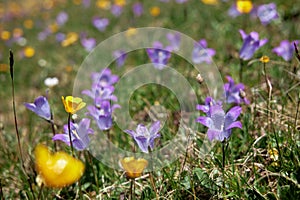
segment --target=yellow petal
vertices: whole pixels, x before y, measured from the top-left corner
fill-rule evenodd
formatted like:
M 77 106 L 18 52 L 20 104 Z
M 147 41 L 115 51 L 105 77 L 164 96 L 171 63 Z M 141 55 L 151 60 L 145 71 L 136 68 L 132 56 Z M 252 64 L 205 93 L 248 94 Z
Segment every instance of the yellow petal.
M 49 187 L 60 188 L 67 186 L 75 182 L 80 179 L 83 174 L 85 168 L 83 163 L 79 160 L 74 158 L 68 154 L 62 151 L 54 153 L 55 154 L 51 153 L 47 147 L 41 144 L 39 144 L 35 149 L 35 157 L 36 169 L 41 178 L 41 179 L 45 186 Z
M 133 157 L 125 157 L 125 158 L 121 160 L 121 164 L 126 173 L 127 177 L 130 178 L 134 179 L 135 178 L 140 177 L 143 171 L 147 166 L 148 165 L 148 161 L 144 159 L 140 158 L 141 159 L 136 159 Z

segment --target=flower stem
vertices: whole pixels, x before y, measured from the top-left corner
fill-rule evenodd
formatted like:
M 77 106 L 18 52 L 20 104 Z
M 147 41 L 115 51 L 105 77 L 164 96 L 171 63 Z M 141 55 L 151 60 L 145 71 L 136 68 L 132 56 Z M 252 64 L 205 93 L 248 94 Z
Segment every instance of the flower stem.
M 20 139 L 20 135 L 18 129 L 18 125 L 16 112 L 15 99 L 15 94 L 14 77 L 14 67 L 13 69 L 14 63 L 14 58 L 13 53 L 10 49 L 9 53 L 10 53 L 9 59 L 10 69 L 11 80 L 12 90 L 12 99 L 13 107 L 14 121 L 16 134 L 17 138 L 19 154 L 20 154 L 20 158 L 22 169 L 25 175 L 31 191 L 33 198 L 34 200 L 35 198 L 35 196 L 32 188 L 31 181 L 30 177 L 27 174 L 25 168 L 23 156 Z
M 52 131 L 54 137 L 56 133 L 55 130 L 55 126 L 53 118 L 53 114 L 51 111 L 51 122 L 50 120 Z M 54 150 L 57 151 L 57 145 L 56 141 L 52 141 L 54 142 Z
M 75 158 L 73 146 L 71 134 L 71 113 L 69 113 L 68 118 L 68 131 L 70 142 L 71 149 L 72 155 L 74 158 Z
M 267 107 L 267 125 L 268 129 L 266 130 L 270 131 L 270 129 L 271 111 L 270 113 L 271 109 L 270 104 L 272 96 L 272 87 L 270 81 L 268 80 L 266 68 L 266 63 L 263 63 L 263 71 L 265 79 L 266 84 L 268 91 Z
M 243 71 L 244 63 L 242 59 L 240 59 L 240 64 L 239 77 L 239 81 L 242 82 L 243 78 Z
M 38 198 L 36 199 L 40 200 L 42 196 L 43 191 L 42 193 L 44 186 L 44 184 L 42 183 L 39 191 Z
M 135 179 L 131 179 L 130 186 L 130 200 L 134 200 L 135 198 L 136 197 L 132 194 L 134 193 L 135 194 L 135 189 L 134 185 L 135 183 Z
M 159 198 L 158 194 L 156 189 L 154 180 L 153 175 L 154 168 L 153 167 L 153 157 L 151 149 L 149 148 L 150 157 L 151 161 L 150 159 L 151 165 L 151 172 L 149 172 L 149 177 L 151 185 L 154 191 L 156 196 L 156 200 L 160 199 Z
M 226 140 L 222 142 L 222 170 L 223 182 L 224 198 L 225 199 L 226 199 L 225 197 L 226 193 L 225 186 L 225 166 L 226 152 L 225 150 Z

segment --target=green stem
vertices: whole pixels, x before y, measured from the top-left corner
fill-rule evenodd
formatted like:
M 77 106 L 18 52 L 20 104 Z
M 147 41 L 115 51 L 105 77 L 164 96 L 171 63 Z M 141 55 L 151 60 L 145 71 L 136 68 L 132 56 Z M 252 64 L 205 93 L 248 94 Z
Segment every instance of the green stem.
M 20 139 L 20 135 L 18 129 L 18 125 L 16 112 L 15 99 L 15 93 L 14 76 L 14 67 L 13 69 L 14 63 L 14 59 L 13 52 L 10 50 L 9 62 L 10 66 L 11 83 L 12 87 L 12 97 L 14 120 L 16 135 L 17 137 L 18 147 L 20 158 L 22 169 L 26 177 L 26 179 L 29 185 L 33 197 L 35 200 L 35 196 L 32 187 L 31 183 L 30 178 L 27 174 L 25 168 L 24 162 L 21 145 Z
M 244 63 L 242 59 L 240 59 L 240 64 L 239 77 L 239 81 L 242 82 L 243 78 L 243 71 Z
M 51 122 L 50 120 L 52 131 L 54 137 L 56 133 L 55 130 L 55 126 L 53 118 L 53 114 L 51 111 Z M 52 141 L 54 142 L 54 150 L 57 151 L 57 145 L 56 141 Z
M 223 184 L 224 196 L 226 195 L 225 184 L 225 166 L 226 152 L 225 150 L 226 140 L 222 142 L 222 168 Z
M 71 134 L 71 113 L 69 113 L 68 118 L 68 131 L 70 142 L 72 156 L 75 158 L 73 146 Z

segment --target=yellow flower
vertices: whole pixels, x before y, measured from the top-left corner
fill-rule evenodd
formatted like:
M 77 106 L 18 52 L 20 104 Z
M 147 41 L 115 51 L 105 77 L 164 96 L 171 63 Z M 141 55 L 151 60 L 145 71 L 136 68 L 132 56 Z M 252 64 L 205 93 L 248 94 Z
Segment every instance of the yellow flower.
M 269 149 L 268 152 L 269 156 L 273 161 L 277 161 L 279 157 L 279 154 L 277 149 L 275 148 L 271 148 L 273 149 Z
M 120 162 L 122 167 L 126 173 L 126 176 L 129 178 L 133 179 L 141 176 L 141 175 L 143 171 L 147 166 L 148 165 L 148 161 L 142 158 L 136 159 L 133 157 L 124 157 Z
M 150 9 L 150 14 L 154 17 L 156 17 L 160 15 L 160 8 L 156 6 L 152 7 Z
M 126 36 L 129 37 L 134 36 L 132 35 L 136 35 L 137 31 L 137 29 L 132 27 L 130 27 L 126 32 Z
M 253 7 L 252 1 L 250 0 L 237 0 L 236 5 L 237 10 L 241 13 L 247 13 L 251 12 L 251 11 Z
M 24 52 L 24 56 L 28 58 L 30 58 L 34 56 L 35 52 L 35 50 L 31 47 L 25 47 Z
M 262 56 L 260 59 L 261 62 L 264 63 L 268 63 L 270 60 L 268 56 Z
M 114 0 L 114 4 L 122 7 L 122 6 L 126 5 L 126 0 Z
M 9 31 L 5 31 L 5 30 L 1 32 L 1 39 L 5 41 L 10 39 L 11 35 Z
M 62 95 L 62 101 L 64 105 L 66 112 L 73 114 L 77 112 L 79 110 L 83 108 L 86 104 L 87 103 L 83 102 L 81 98 L 77 97 L 70 96 L 66 96 L 66 100 Z
M 68 154 L 64 152 L 60 151 L 53 154 L 45 145 L 39 144 L 35 149 L 35 163 L 38 174 L 41 182 L 47 187 L 60 188 L 67 186 L 77 181 L 83 175 L 85 166 L 80 160 L 74 158 Z
M 80 5 L 82 3 L 81 0 L 73 0 L 73 3 L 76 5 Z
M 213 5 L 215 5 L 219 3 L 219 1 L 217 0 L 201 0 L 204 4 Z
M 73 32 L 71 32 L 67 34 L 66 39 L 61 42 L 61 45 L 64 47 L 66 47 L 74 43 L 78 40 L 79 37 L 77 33 Z
M 0 66 L 0 72 L 5 72 L 9 71 L 9 68 L 7 64 L 5 64 L 1 63 Z
M 58 28 L 58 24 L 56 23 L 52 23 L 54 24 L 51 24 L 47 27 L 50 29 L 51 33 L 53 33 L 57 32 Z
M 107 10 L 110 9 L 111 5 L 111 2 L 108 0 L 99 0 L 96 2 L 96 6 L 99 8 Z
M 13 37 L 17 38 L 22 36 L 23 34 L 23 30 L 19 28 L 15 28 L 13 31 Z
M 28 19 L 26 20 L 25 20 L 23 24 L 26 29 L 32 29 L 34 24 L 32 20 Z

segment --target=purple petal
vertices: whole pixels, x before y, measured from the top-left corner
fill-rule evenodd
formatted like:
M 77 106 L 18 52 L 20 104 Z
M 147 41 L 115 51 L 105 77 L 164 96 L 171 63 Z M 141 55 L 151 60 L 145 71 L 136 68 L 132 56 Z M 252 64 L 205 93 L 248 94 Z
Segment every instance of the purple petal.
M 148 145 L 149 147 L 148 142 L 148 138 L 147 138 L 143 136 L 139 136 L 134 138 L 135 140 L 142 152 L 147 153 L 148 153 Z
M 226 129 L 224 130 L 229 130 L 233 128 L 238 128 L 242 129 L 242 123 L 240 121 L 236 121 L 232 123 L 228 126 L 224 128 Z
M 123 131 L 125 132 L 130 135 L 130 136 L 135 137 L 136 135 L 135 131 L 131 130 L 127 130 Z
M 54 141 L 58 140 L 62 141 L 68 145 L 70 146 L 70 140 L 69 135 L 65 134 L 57 134 L 53 136 L 52 139 Z
M 197 118 L 196 122 L 198 122 L 205 126 L 209 128 L 213 126 L 213 122 L 211 118 L 209 117 L 201 116 Z
M 154 122 L 151 126 L 149 130 L 150 134 L 151 135 L 155 135 L 160 129 L 160 121 L 155 121 L 157 122 Z
M 207 134 L 208 138 L 210 141 L 215 140 L 213 139 L 219 140 L 219 136 L 221 133 L 221 131 L 217 130 L 208 129 Z
M 227 113 L 225 116 L 225 119 L 228 119 L 234 121 L 238 118 L 242 110 L 243 109 L 239 106 L 234 106 L 236 107 L 231 108 Z
M 155 139 L 160 137 L 160 134 L 156 134 L 152 136 L 151 137 L 149 141 L 150 148 L 153 150 L 154 149 L 154 145 Z

